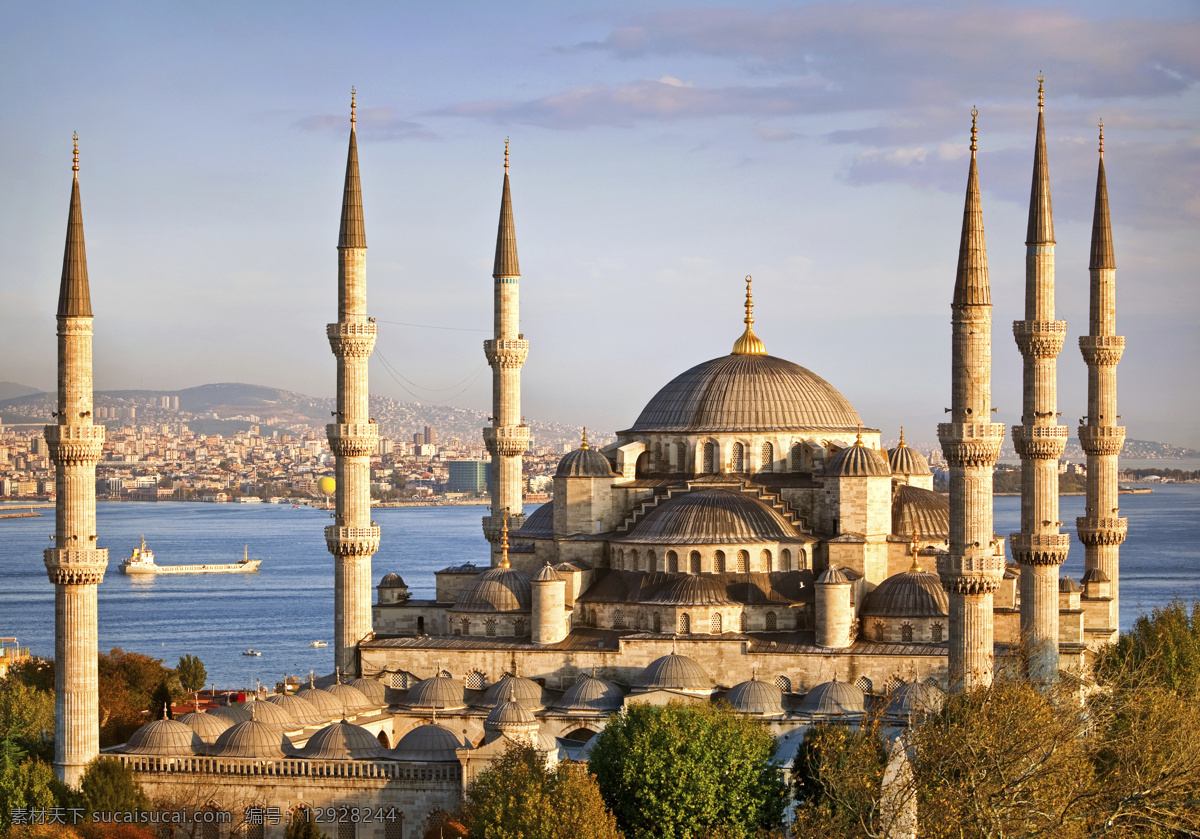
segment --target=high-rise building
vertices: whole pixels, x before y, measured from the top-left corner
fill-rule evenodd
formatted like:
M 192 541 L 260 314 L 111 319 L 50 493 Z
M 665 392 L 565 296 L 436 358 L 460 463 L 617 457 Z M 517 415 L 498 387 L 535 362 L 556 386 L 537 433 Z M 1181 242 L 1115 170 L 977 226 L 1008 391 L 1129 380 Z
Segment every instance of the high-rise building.
M 447 462 L 448 474 L 447 490 L 451 492 L 481 493 L 487 490 L 487 482 L 488 464 L 481 461 L 469 460 L 456 460 Z

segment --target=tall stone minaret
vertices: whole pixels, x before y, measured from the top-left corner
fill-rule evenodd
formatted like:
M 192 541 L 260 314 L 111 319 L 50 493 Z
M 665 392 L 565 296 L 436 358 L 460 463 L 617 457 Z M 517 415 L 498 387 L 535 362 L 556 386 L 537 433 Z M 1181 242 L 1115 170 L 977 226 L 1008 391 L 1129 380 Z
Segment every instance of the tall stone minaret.
M 1058 681 L 1058 570 L 1067 557 L 1071 537 L 1060 532 L 1058 466 L 1070 430 L 1057 424 L 1057 357 L 1065 340 L 1066 321 L 1055 320 L 1055 247 L 1044 121 L 1044 77 L 1039 76 L 1037 131 L 1026 244 L 1025 319 L 1013 322 L 1013 334 L 1023 358 L 1023 397 L 1022 424 L 1012 426 L 1013 443 L 1022 463 L 1021 531 L 1009 536 L 1013 557 L 1021 565 L 1020 584 L 1021 593 L 1020 622 L 1023 642 L 1027 645 L 1029 676 L 1041 684 Z
M 1085 568 L 1093 579 L 1100 573 L 1107 578 L 1110 594 L 1107 625 L 1095 628 L 1108 630 L 1107 640 L 1112 640 L 1119 626 L 1119 549 L 1127 534 L 1127 519 L 1119 516 L 1118 487 L 1118 459 L 1125 437 L 1125 427 L 1118 425 L 1116 368 L 1125 347 L 1125 337 L 1116 335 L 1115 264 L 1104 163 L 1103 126 L 1101 122 L 1098 170 L 1090 260 L 1090 313 L 1089 334 L 1078 339 L 1088 370 L 1088 415 L 1078 429 L 1079 440 L 1087 456 L 1087 491 L 1085 516 L 1077 518 L 1077 533 L 1085 548 Z
M 371 557 L 379 548 L 380 530 L 371 519 L 370 478 L 370 458 L 378 445 L 378 432 L 368 408 L 368 361 L 376 341 L 377 325 L 366 314 L 365 257 L 366 245 L 355 130 L 355 97 L 352 89 L 351 125 L 338 247 L 338 322 L 327 325 L 327 335 L 337 362 L 337 421 L 327 425 L 327 436 L 336 461 L 335 524 L 325 527 L 327 547 L 334 556 L 335 584 L 334 622 L 335 664 L 344 675 L 358 674 L 357 644 L 371 634 Z
M 95 475 L 104 440 L 104 426 L 93 424 L 92 319 L 78 175 L 78 139 L 75 135 L 73 179 L 57 315 L 58 353 L 58 395 L 57 424 L 45 426 L 45 436 L 56 471 L 56 523 L 53 547 L 44 551 L 45 566 L 55 589 L 55 772 L 69 786 L 77 788 L 86 764 L 99 754 L 97 585 L 102 582 L 108 560 L 108 550 L 97 547 Z
M 503 188 L 494 265 L 494 339 L 484 341 L 484 352 L 493 372 L 493 407 L 492 426 L 483 429 L 484 440 L 492 459 L 491 514 L 483 518 L 484 534 L 491 544 L 491 562 L 494 567 L 500 563 L 502 525 L 506 515 L 512 529 L 519 529 L 524 522 L 523 505 L 522 455 L 528 446 L 530 435 L 521 413 L 520 375 L 528 353 L 528 343 L 519 331 L 519 269 L 514 220 L 510 197 L 508 141 L 506 139 Z
M 943 585 L 949 593 L 949 680 L 954 689 L 990 684 L 993 674 L 993 596 L 1005 571 L 1003 555 L 997 555 L 993 529 L 993 469 L 1004 433 L 1004 424 L 990 422 L 991 334 L 991 307 L 981 199 L 976 163 L 978 110 L 972 110 L 970 165 L 952 310 L 952 395 L 951 422 L 938 424 L 938 435 L 950 472 L 950 516 L 949 551 L 938 556 L 937 567 Z

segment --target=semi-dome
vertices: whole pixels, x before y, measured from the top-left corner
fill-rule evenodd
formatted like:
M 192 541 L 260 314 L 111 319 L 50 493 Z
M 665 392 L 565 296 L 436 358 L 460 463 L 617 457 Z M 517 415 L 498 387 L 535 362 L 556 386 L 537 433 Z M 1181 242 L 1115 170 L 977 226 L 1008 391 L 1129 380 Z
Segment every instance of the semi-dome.
M 400 575 L 394 572 L 387 574 L 383 577 L 378 585 L 379 588 L 407 588 L 406 584 Z
M 220 735 L 216 741 L 208 750 L 208 755 L 216 757 L 249 758 L 281 758 L 293 753 L 291 742 L 277 727 L 257 720 L 250 720 L 236 724 Z
M 800 535 L 796 527 L 775 509 L 746 494 L 728 489 L 708 488 L 689 492 L 669 498 L 651 511 L 619 541 L 670 545 L 709 544 L 746 544 L 798 540 Z
M 879 452 L 863 444 L 860 432 L 855 444 L 842 449 L 833 457 L 825 471 L 825 475 L 831 477 L 890 477 L 891 471 L 887 462 Z
M 559 462 L 556 472 L 554 477 L 579 478 L 613 478 L 615 473 L 609 460 L 600 451 L 590 448 L 585 442 L 582 447 L 564 455 Z
M 188 756 L 205 753 L 205 744 L 196 731 L 184 723 L 177 720 L 161 719 L 150 722 L 135 731 L 121 751 L 128 754 L 136 754 L 162 756 Z
M 341 703 L 346 714 L 356 714 L 378 707 L 370 702 L 364 694 L 356 688 L 347 684 L 335 683 L 324 690 L 332 695 Z
M 935 686 L 917 681 L 903 683 L 890 693 L 885 713 L 890 716 L 908 718 L 918 713 L 929 712 L 935 713 L 941 710 L 945 697 L 944 693 Z
M 617 685 L 590 674 L 579 680 L 566 691 L 559 702 L 555 703 L 557 708 L 570 711 L 607 712 L 619 709 L 623 705 L 624 693 Z
M 888 577 L 866 596 L 860 612 L 862 617 L 944 617 L 948 615 L 948 596 L 937 574 L 914 569 Z
M 297 691 L 296 695 L 306 700 L 314 706 L 322 717 L 327 720 L 341 717 L 345 711 L 343 704 L 337 697 L 325 690 L 310 685 Z
M 206 712 L 196 711 L 179 716 L 177 721 L 186 725 L 198 734 L 204 744 L 213 744 L 220 735 L 235 723 L 227 717 L 214 715 Z
M 554 501 L 552 500 L 538 506 L 525 520 L 520 528 L 512 533 L 513 538 L 553 538 Z
M 860 715 L 865 712 L 865 693 L 855 685 L 834 679 L 834 681 L 823 683 L 812 688 L 802 701 L 798 711 L 802 713 L 818 716 L 835 716 Z
M 318 760 L 369 760 L 387 757 L 387 751 L 370 731 L 362 727 L 343 720 L 327 726 L 314 733 L 299 753 L 302 757 Z
M 478 575 L 463 588 L 450 611 L 478 613 L 511 612 L 529 611 L 531 607 L 531 580 L 526 572 L 508 567 L 494 567 Z
M 646 600 L 647 604 L 685 606 L 732 605 L 736 602 L 728 596 L 725 585 L 718 579 L 711 576 L 690 574 L 665 584 Z
M 421 681 L 410 689 L 404 701 L 405 705 L 414 708 L 444 710 L 466 708 L 465 691 L 464 685 L 448 677 L 438 675 Z
M 792 431 L 815 429 L 827 431 L 849 431 L 861 426 L 861 418 L 846 398 L 824 379 L 807 369 L 786 360 L 763 354 L 734 353 L 699 364 L 676 377 L 660 390 L 641 412 L 630 432 L 717 433 Z
M 921 538 L 939 541 L 945 539 L 949 532 L 949 505 L 948 496 L 924 488 L 908 485 L 902 485 L 897 490 L 892 503 L 892 533 L 901 536 L 910 537 L 915 534 Z
M 387 704 L 386 695 L 386 688 L 382 681 L 376 679 L 358 678 L 347 683 L 352 687 L 357 689 L 362 692 L 372 707 L 382 706 Z
M 906 444 L 904 438 L 903 428 L 901 428 L 900 440 L 897 446 L 888 451 L 888 463 L 893 474 L 911 476 L 930 476 L 932 473 L 924 456 Z
M 781 714 L 783 710 L 781 689 L 775 684 L 753 679 L 737 684 L 727 692 L 725 699 L 733 709 L 741 713 L 763 715 Z
M 416 727 L 403 736 L 388 756 L 395 760 L 429 762 L 448 762 L 457 761 L 457 750 L 461 748 L 470 748 L 470 744 L 461 736 L 439 724 L 424 724 Z
M 648 690 L 658 689 L 679 690 L 712 690 L 714 683 L 698 662 L 687 656 L 673 653 L 659 658 L 651 662 L 634 681 L 635 687 Z
M 501 679 L 489 687 L 484 696 L 482 704 L 486 706 L 493 706 L 509 699 L 511 693 L 517 702 L 530 708 L 539 709 L 545 706 L 542 686 L 535 682 L 526 678 L 505 674 Z
M 300 696 L 291 694 L 275 694 L 265 699 L 266 703 L 276 705 L 288 712 L 296 723 L 300 725 L 311 725 L 325 721 L 329 718 L 322 715 L 312 703 Z

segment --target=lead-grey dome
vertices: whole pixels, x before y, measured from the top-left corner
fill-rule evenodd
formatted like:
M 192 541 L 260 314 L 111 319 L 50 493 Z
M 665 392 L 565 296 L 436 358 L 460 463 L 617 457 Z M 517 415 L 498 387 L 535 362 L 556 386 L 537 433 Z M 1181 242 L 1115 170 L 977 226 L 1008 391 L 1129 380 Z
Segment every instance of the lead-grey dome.
M 542 685 L 526 678 L 505 674 L 501 679 L 488 688 L 484 696 L 482 704 L 486 706 L 493 706 L 510 699 L 510 693 L 514 696 L 516 701 L 529 708 L 539 709 L 545 707 Z
M 887 462 L 881 454 L 873 449 L 862 444 L 860 434 L 857 442 L 839 451 L 830 462 L 825 471 L 825 476 L 836 477 L 890 477 L 891 471 Z
M 319 760 L 369 760 L 387 757 L 387 752 L 373 734 L 365 728 L 343 720 L 324 727 L 315 733 L 299 753 L 302 757 Z
M 702 363 L 681 374 L 664 386 L 647 404 L 630 431 L 635 432 L 713 433 L 730 432 L 760 432 L 817 429 L 846 431 L 861 427 L 861 418 L 847 399 L 824 379 L 799 365 L 768 355 L 732 354 Z
M 470 744 L 461 736 L 439 724 L 424 724 L 416 727 L 404 735 L 389 754 L 392 759 L 408 761 L 433 762 L 446 762 L 457 761 L 457 750 L 461 748 L 470 748 Z
M 888 577 L 866 596 L 860 614 L 864 617 L 948 617 L 948 596 L 937 574 L 918 570 L 911 570 Z
M 782 692 L 778 686 L 753 678 L 732 687 L 726 694 L 725 699 L 734 710 L 747 714 L 770 715 L 783 713 Z
M 522 527 L 510 535 L 514 538 L 549 538 L 553 536 L 553 518 L 554 504 L 552 500 L 542 504 L 527 517 Z
M 343 704 L 337 697 L 325 690 L 312 686 L 299 689 L 296 695 L 306 700 L 313 705 L 324 719 L 340 718 L 345 711 Z
M 312 703 L 300 696 L 289 694 L 275 694 L 265 699 L 266 703 L 276 705 L 288 712 L 296 723 L 300 725 L 311 725 L 326 721 L 328 717 L 322 715 Z
M 617 685 L 594 676 L 590 675 L 578 681 L 565 692 L 559 702 L 555 703 L 557 708 L 570 711 L 606 712 L 618 709 L 623 705 L 624 693 Z
M 711 690 L 715 684 L 697 661 L 687 656 L 676 654 L 671 654 L 659 658 L 651 662 L 633 682 L 636 687 L 649 690 L 658 689 L 681 690 Z
M 407 586 L 399 574 L 393 572 L 387 574 L 383 577 L 378 585 L 379 588 L 401 588 Z
M 410 689 L 403 703 L 409 707 L 440 710 L 445 709 L 460 709 L 466 707 L 465 694 L 465 686 L 448 677 L 439 675 L 423 680 Z
M 902 437 L 900 443 L 894 448 L 888 451 L 888 460 L 892 473 L 896 475 L 921 476 L 928 476 L 932 474 L 925 457 L 904 442 Z
M 334 696 L 342 705 L 346 714 L 354 714 L 361 713 L 376 707 L 363 693 L 353 686 L 346 684 L 337 683 L 326 688 L 326 692 Z
M 725 585 L 718 579 L 711 576 L 689 574 L 664 585 L 645 601 L 650 604 L 684 606 L 732 605 L 736 602 L 728 596 Z
M 616 476 L 610 462 L 600 451 L 590 448 L 580 448 L 566 454 L 559 462 L 556 472 L 554 477 L 583 478 L 610 478 Z
M 799 712 L 816 716 L 835 716 L 860 715 L 865 712 L 865 693 L 855 685 L 836 680 L 817 685 L 804 697 L 799 708 Z
M 235 724 L 248 721 L 252 718 L 250 712 L 243 703 L 238 705 L 219 706 L 207 711 L 209 715 L 222 718 L 229 720 L 231 724 Z
M 176 720 L 186 725 L 198 734 L 204 744 L 213 744 L 220 735 L 235 723 L 227 717 L 214 715 L 206 712 L 194 711 L 180 716 Z
M 528 574 L 517 569 L 496 567 L 479 574 L 462 589 L 450 611 L 480 613 L 529 611 L 531 607 L 531 582 Z
M 800 535 L 795 526 L 773 508 L 746 494 L 725 489 L 711 488 L 688 492 L 668 499 L 650 512 L 620 541 L 669 545 L 710 544 L 746 544 L 798 540 Z
M 290 713 L 287 709 L 277 704 L 266 701 L 255 701 L 252 706 L 251 715 L 253 719 L 278 727 L 282 731 L 294 730 L 303 727 Z
M 293 753 L 291 741 L 275 726 L 254 719 L 236 724 L 220 735 L 216 741 L 208 750 L 208 755 L 216 757 L 255 758 L 281 758 Z
M 945 697 L 944 693 L 937 687 L 916 681 L 904 683 L 890 693 L 886 711 L 889 716 L 908 717 L 918 713 L 929 712 L 935 713 L 941 710 Z
M 903 485 L 898 488 L 892 503 L 892 533 L 899 536 L 911 537 L 915 533 L 922 538 L 940 541 L 946 538 L 949 532 L 949 505 L 948 496 L 916 486 Z
M 160 719 L 151 722 L 136 730 L 130 737 L 122 751 L 128 754 L 136 754 L 162 756 L 188 756 L 205 753 L 205 744 L 195 730 L 184 723 L 176 720 Z
M 386 688 L 382 681 L 377 679 L 357 678 L 348 683 L 352 687 L 358 689 L 374 707 L 386 705 Z

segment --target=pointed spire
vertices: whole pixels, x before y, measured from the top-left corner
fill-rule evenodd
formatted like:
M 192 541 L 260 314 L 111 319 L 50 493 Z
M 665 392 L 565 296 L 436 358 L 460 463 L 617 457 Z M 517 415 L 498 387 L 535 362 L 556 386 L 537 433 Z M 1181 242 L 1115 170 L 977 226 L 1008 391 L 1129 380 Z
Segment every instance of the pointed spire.
M 1093 226 L 1091 242 L 1091 254 L 1089 269 L 1116 269 L 1112 237 L 1104 160 L 1104 145 L 1103 124 L 1102 120 L 1099 124 L 1099 158 Z
M 923 570 L 919 563 L 919 544 L 917 531 L 914 529 L 911 542 L 911 547 L 912 563 L 909 570 L 914 573 L 921 573 Z
M 961 237 L 953 305 L 991 305 L 981 198 L 976 161 L 977 141 L 977 124 L 978 110 L 974 107 L 971 112 L 972 116 L 971 141 L 971 155 Z
M 583 427 L 582 440 L 580 447 L 580 449 L 585 450 L 591 449 L 590 448 L 587 435 L 586 427 Z
M 501 543 L 502 555 L 499 568 L 510 568 L 510 563 L 508 557 L 508 547 L 509 549 L 508 535 L 507 512 L 505 512 L 502 521 L 502 538 Z
M 513 214 L 511 203 L 509 175 L 509 141 L 506 137 L 505 148 L 504 178 L 493 275 L 494 279 L 507 278 L 518 278 L 520 274 Z
M 900 435 L 899 439 L 898 448 L 902 448 L 906 447 L 905 435 L 903 425 L 900 428 Z
M 1055 243 L 1053 226 L 1052 209 L 1044 121 L 1044 75 L 1039 75 L 1038 106 L 1038 117 L 1035 147 L 1035 154 L 1029 211 L 1026 245 Z
M 735 343 L 732 350 L 732 354 L 743 354 L 766 355 L 765 344 L 754 334 L 752 326 L 754 319 L 752 314 L 753 310 L 752 292 L 751 287 L 753 278 L 748 274 L 745 278 L 746 285 L 745 316 L 744 321 L 746 327 L 744 332 Z
M 71 193 L 57 317 L 88 317 L 92 316 L 78 175 L 78 134 L 73 134 L 74 147 L 73 158 L 73 180 Z
M 351 125 L 342 210 L 338 244 L 338 248 L 367 248 L 366 241 L 355 127 L 356 117 L 356 91 L 352 87 L 352 104 Z

